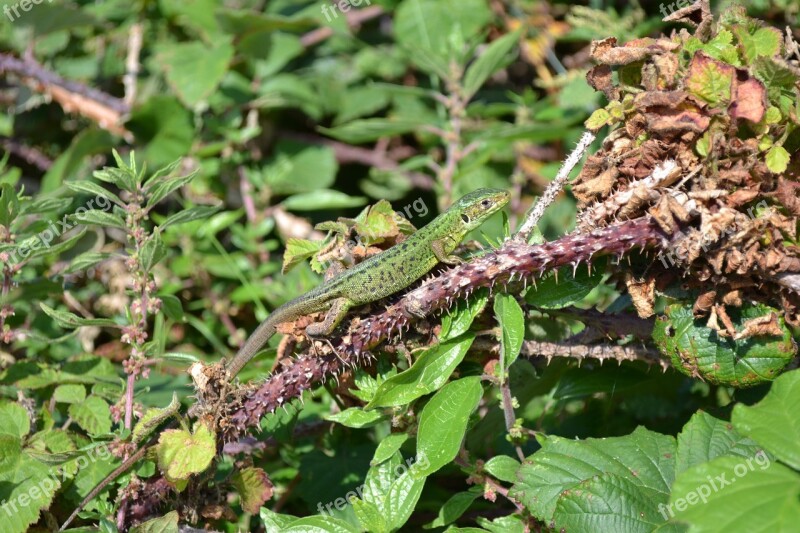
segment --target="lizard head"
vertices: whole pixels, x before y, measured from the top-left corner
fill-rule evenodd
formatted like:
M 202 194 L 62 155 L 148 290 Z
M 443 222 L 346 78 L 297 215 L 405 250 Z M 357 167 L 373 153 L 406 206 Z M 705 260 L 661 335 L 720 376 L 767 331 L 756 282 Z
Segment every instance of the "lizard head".
M 496 189 L 482 188 L 474 191 L 466 195 L 456 202 L 452 208 L 450 208 L 460 213 L 460 220 L 463 224 L 465 233 L 473 230 L 480 226 L 487 218 L 504 207 L 508 203 L 510 196 L 507 191 L 500 189 Z

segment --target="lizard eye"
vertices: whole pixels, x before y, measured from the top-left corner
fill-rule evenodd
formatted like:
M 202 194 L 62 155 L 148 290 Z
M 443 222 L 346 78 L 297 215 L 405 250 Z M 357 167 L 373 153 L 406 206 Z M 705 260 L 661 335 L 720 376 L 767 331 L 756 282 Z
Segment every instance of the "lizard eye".
M 462 214 L 461 217 L 463 222 L 465 223 L 469 223 L 470 221 L 470 219 L 468 215 L 466 214 Z
M 481 206 L 485 208 L 487 208 L 490 206 L 491 202 L 488 200 L 484 200 L 481 202 Z

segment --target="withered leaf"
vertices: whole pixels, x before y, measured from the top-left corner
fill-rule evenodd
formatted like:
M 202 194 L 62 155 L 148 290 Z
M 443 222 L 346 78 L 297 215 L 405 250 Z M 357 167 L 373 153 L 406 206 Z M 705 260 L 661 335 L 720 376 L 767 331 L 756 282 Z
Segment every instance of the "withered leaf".
M 767 110 L 766 90 L 763 84 L 755 78 L 749 78 L 743 82 L 736 83 L 735 96 L 729 107 L 729 111 L 732 118 L 737 119 L 744 119 L 756 123 L 760 122 L 763 118 Z
M 643 280 L 638 280 L 629 273 L 626 273 L 625 282 L 635 308 L 640 318 L 648 318 L 654 314 L 655 291 L 655 277 L 650 277 Z
M 780 326 L 777 315 L 773 312 L 768 315 L 752 319 L 745 322 L 743 330 L 735 335 L 735 340 L 752 337 L 761 336 L 782 336 L 783 332 Z

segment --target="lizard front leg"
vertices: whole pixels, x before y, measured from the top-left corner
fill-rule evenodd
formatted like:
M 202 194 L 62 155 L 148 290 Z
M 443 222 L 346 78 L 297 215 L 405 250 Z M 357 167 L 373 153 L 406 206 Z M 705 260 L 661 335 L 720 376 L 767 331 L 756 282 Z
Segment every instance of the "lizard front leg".
M 306 333 L 311 337 L 329 336 L 343 319 L 352 306 L 352 304 L 348 298 L 341 297 L 333 300 L 329 309 L 323 321 L 318 323 L 311 324 L 306 327 Z
M 431 242 L 431 248 L 436 258 L 441 262 L 450 265 L 456 265 L 464 263 L 465 261 L 457 255 L 445 253 L 445 240 L 438 239 Z

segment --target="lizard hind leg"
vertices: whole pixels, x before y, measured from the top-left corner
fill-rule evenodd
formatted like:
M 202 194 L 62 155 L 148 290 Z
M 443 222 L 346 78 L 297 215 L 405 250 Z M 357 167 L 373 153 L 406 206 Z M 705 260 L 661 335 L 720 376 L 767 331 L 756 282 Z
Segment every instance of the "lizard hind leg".
M 346 315 L 352 304 L 347 298 L 339 298 L 333 301 L 323 321 L 318 323 L 311 324 L 306 327 L 306 333 L 312 340 L 312 347 L 314 344 L 313 339 L 316 337 L 325 337 L 331 334 Z M 344 363 L 344 361 L 328 339 L 322 339 L 327 342 L 334 354 Z

